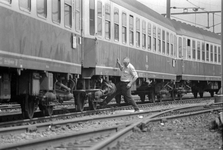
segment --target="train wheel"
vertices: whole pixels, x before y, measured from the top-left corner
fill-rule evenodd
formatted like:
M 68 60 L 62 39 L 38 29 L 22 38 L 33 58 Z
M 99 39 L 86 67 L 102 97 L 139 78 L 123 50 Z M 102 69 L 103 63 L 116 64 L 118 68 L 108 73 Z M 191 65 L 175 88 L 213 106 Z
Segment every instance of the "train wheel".
M 120 105 L 121 103 L 121 95 L 117 95 L 115 98 L 117 104 Z
M 156 93 L 152 92 L 148 94 L 149 99 L 153 104 L 155 101 L 155 94 Z
M 35 109 L 35 104 L 34 100 L 29 98 L 30 96 L 29 95 L 25 95 L 25 99 L 23 101 L 24 106 L 22 108 L 22 115 L 24 119 L 32 119 L 34 115 Z
M 93 99 L 89 97 L 88 100 L 90 110 L 97 110 L 97 103 L 92 100 Z
M 197 98 L 197 94 L 199 94 L 197 92 L 193 92 L 194 98 Z
M 199 92 L 200 98 L 203 98 L 203 92 Z
M 52 116 L 53 112 L 53 106 L 45 106 L 43 110 L 42 111 L 44 116 Z
M 141 102 L 145 102 L 145 94 L 141 94 L 139 95 L 140 97 Z
M 76 106 L 76 110 L 82 112 L 83 112 L 84 108 L 84 99 L 81 98 L 81 93 L 78 93 L 76 99 L 76 103 L 77 101 Z

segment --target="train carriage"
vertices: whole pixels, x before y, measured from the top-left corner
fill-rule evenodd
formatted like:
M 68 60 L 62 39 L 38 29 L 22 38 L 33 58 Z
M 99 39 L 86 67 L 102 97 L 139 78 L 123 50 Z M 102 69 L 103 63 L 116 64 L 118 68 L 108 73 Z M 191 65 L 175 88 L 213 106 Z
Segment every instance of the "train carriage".
M 140 95 L 142 100 L 145 100 L 145 95 L 153 94 L 152 98 L 154 101 L 154 94 L 160 94 L 160 89 L 165 89 L 164 85 L 169 84 L 169 87 L 176 79 L 175 69 L 176 49 L 176 34 L 171 22 L 137 1 L 129 0 L 130 1 L 108 0 L 91 0 L 89 1 L 83 1 L 84 5 L 83 9 L 84 27 L 85 33 L 83 34 L 84 42 L 83 54 L 82 58 L 83 60 L 82 77 L 88 79 L 97 76 L 105 76 L 108 80 L 112 80 L 115 84 L 119 79 L 120 73 L 117 66 L 115 64 L 117 58 L 122 59 L 128 56 L 138 72 L 139 78 L 136 84 L 132 88 L 133 93 Z M 145 81 L 153 82 L 159 84 L 154 84 L 153 88 L 158 89 L 148 91 L 149 86 L 145 87 L 148 93 L 138 91 Z
M 178 50 L 177 63 L 181 69 L 179 69 L 177 73 L 177 77 L 179 82 L 190 81 L 189 85 L 195 98 L 199 92 L 200 97 L 203 97 L 203 93 L 206 91 L 210 93 L 211 96 L 213 96 L 215 91 L 217 93 L 220 88 L 220 80 L 221 82 L 220 70 L 221 60 L 220 62 L 221 48 L 221 42 L 220 35 L 218 35 L 209 31 L 204 30 L 200 28 L 176 21 L 172 20 L 174 28 L 175 27 L 178 39 Z
M 41 110 L 46 114 L 51 115 L 53 106 L 51 103 L 59 100 L 61 101 L 71 99 L 73 99 L 72 92 L 68 91 L 75 86 L 74 81 L 77 75 L 81 74 L 81 47 L 79 43 L 81 34 L 80 27 L 76 21 L 81 17 L 77 18 L 78 14 L 74 17 L 73 15 L 79 8 L 73 6 L 73 2 L 68 0 L 56 0 L 52 1 L 44 0 L 0 0 L 0 71 L 0 85 L 1 90 L 0 97 L 1 100 L 14 100 L 21 104 L 23 115 L 31 119 L 37 106 L 39 105 Z
M 120 72 L 115 64 L 117 58 L 122 59 L 126 57 L 130 58 L 138 73 L 139 77 L 132 87 L 132 94 L 139 95 L 142 102 L 144 102 L 147 95 L 150 101 L 160 100 L 167 96 L 173 97 L 177 96 L 181 98 L 184 93 L 192 92 L 196 98 L 198 93 L 202 97 L 204 91 L 208 91 L 212 95 L 220 89 L 220 37 L 215 34 L 196 27 L 165 18 L 144 5 L 134 0 L 12 0 L 0 0 L 0 101 L 6 100 L 15 101 L 21 104 L 22 112 L 25 117 L 32 118 L 38 105 L 45 115 L 52 115 L 53 105 L 64 100 L 74 100 L 78 111 L 83 111 L 85 103 L 88 101 L 90 109 L 96 109 L 98 100 L 103 100 L 106 96 L 104 93 L 114 92 L 116 83 L 120 80 Z M 117 104 L 121 102 L 121 97 L 117 95 L 116 100 Z M 109 83 L 112 89 L 105 88 Z

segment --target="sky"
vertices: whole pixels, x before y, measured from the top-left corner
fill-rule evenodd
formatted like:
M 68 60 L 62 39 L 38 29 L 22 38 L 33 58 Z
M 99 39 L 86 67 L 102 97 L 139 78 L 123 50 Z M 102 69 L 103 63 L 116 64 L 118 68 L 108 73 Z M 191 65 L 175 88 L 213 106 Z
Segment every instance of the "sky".
M 176 7 L 180 9 L 171 9 L 171 13 L 181 13 L 183 12 L 183 8 L 189 8 L 188 11 L 189 12 L 195 12 L 191 9 L 197 7 L 204 8 L 204 10 L 200 9 L 197 12 L 219 11 L 221 11 L 221 0 L 170 0 L 171 4 L 169 5 L 172 7 Z M 173 15 L 172 14 L 171 19 L 175 19 L 179 21 L 185 22 L 189 24 L 195 25 L 202 28 L 209 30 L 213 32 L 213 13 L 210 13 L 209 16 L 209 24 L 210 28 L 209 29 L 205 28 L 208 26 L 208 22 L 207 15 L 206 13 L 202 14 L 198 14 L 182 15 Z M 150 8 L 161 14 L 166 14 L 166 1 L 168 0 L 137 0 L 140 2 L 144 4 Z M 216 33 L 220 33 L 221 31 L 221 13 L 215 13 L 214 18 L 214 23 L 215 27 L 214 32 Z

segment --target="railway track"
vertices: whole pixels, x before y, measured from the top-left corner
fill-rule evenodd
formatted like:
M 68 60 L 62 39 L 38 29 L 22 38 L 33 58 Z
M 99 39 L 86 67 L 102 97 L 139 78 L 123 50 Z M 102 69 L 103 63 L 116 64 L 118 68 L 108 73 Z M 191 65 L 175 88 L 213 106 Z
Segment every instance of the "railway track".
M 93 115 L 101 113 L 103 114 L 104 113 L 105 114 L 110 112 L 111 113 L 117 110 L 127 110 L 132 109 L 132 107 L 128 105 L 125 104 L 120 107 L 113 107 L 116 105 L 109 105 L 109 108 L 101 110 L 92 111 L 76 112 L 76 109 L 74 108 L 59 109 L 55 109 L 55 115 L 51 116 L 49 116 L 41 117 L 41 112 L 37 112 L 36 115 L 38 117 L 31 119 L 22 119 L 22 118 L 21 114 L 11 113 L 7 115 L 7 114 L 0 116 L 0 127 L 6 127 L 20 125 L 34 124 L 42 122 L 46 122 L 48 121 L 66 118 L 75 118 L 79 116 Z M 139 102 L 138 104 L 141 109 L 162 105 L 182 104 L 187 104 L 205 102 L 206 99 L 208 103 L 210 99 L 209 97 L 206 98 L 199 98 L 195 100 L 193 99 L 189 99 L 178 101 L 165 101 L 153 103 L 141 103 Z
M 64 149 L 75 148 L 81 148 L 95 150 L 104 149 L 108 149 L 114 147 L 118 143 L 136 131 L 147 131 L 148 127 L 151 122 L 158 122 L 164 123 L 168 120 L 173 119 L 184 117 L 191 115 L 195 115 L 199 114 L 208 113 L 216 111 L 221 111 L 223 103 L 216 104 L 209 105 L 203 104 L 199 104 L 191 106 L 187 106 L 170 109 L 159 112 L 153 111 L 154 112 L 149 111 L 145 111 L 137 113 L 129 113 L 114 115 L 107 116 L 95 118 L 92 119 L 92 121 L 98 121 L 102 122 L 103 119 L 106 120 L 110 119 L 111 120 L 123 118 L 138 118 L 138 122 L 136 119 L 129 120 L 128 122 L 124 121 L 125 123 L 113 125 L 109 127 L 105 127 L 87 131 L 87 128 L 83 131 L 79 132 L 73 132 L 68 134 L 51 137 L 34 140 L 30 140 L 27 142 L 20 142 L 17 144 L 11 144 L 6 146 L 2 146 L 1 150 L 2 149 L 44 149 L 55 149 L 60 148 Z M 63 123 L 67 124 L 71 124 L 71 122 L 65 122 Z M 144 116 L 140 120 L 139 116 Z
M 73 112 L 77 112 L 75 106 L 73 102 L 68 101 L 63 104 L 58 105 L 54 110 L 53 116 L 61 114 L 71 113 Z M 166 99 L 165 101 L 152 103 L 150 104 L 149 100 L 143 103 L 149 103 L 147 104 L 152 106 L 161 104 L 181 103 L 188 103 L 189 100 L 191 104 L 193 102 L 190 100 L 194 100 L 196 102 L 194 103 L 200 102 L 198 101 L 213 99 L 210 97 L 199 98 L 195 99 L 195 100 L 190 97 L 186 97 L 182 100 L 176 100 L 172 102 L 170 99 Z M 16 120 L 20 120 L 23 119 L 21 112 L 16 111 L 12 112 L 14 111 L 7 112 L 7 110 L 4 114 L 4 112 L 0 113 L 0 122 L 7 122 Z M 43 116 L 41 111 L 37 110 L 34 115 L 34 118 L 39 118 Z M 107 106 L 108 107 L 117 107 L 115 102 L 113 101 L 112 103 Z M 144 104 L 138 99 L 136 99 L 137 104 Z M 13 109 L 15 107 L 19 109 L 20 109 L 18 105 L 17 106 L 13 106 L 12 108 L 7 108 L 8 109 Z M 124 106 L 129 105 L 124 103 L 119 106 Z M 85 110 L 89 110 L 88 106 L 87 108 L 86 106 Z M 1 123 L 0 125 L 1 127 Z

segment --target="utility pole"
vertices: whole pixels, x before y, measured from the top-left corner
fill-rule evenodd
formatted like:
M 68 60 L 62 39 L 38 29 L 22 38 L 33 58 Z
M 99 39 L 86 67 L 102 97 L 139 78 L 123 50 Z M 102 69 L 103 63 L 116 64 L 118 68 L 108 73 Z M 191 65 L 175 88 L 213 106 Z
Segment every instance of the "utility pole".
M 170 5 L 170 0 L 165 1 L 167 2 L 166 7 L 166 17 L 170 19 L 170 8 L 171 10 Z
M 223 102 L 223 54 L 222 50 L 223 46 L 223 33 L 222 35 L 223 28 L 223 24 L 221 24 L 221 87 L 219 95 L 216 95 L 215 98 L 215 103 L 219 102 Z M 221 23 L 223 20 L 223 1 L 221 1 Z
M 223 33 L 222 35 L 223 29 L 223 23 L 222 25 L 223 19 L 223 1 L 221 1 L 221 94 L 223 94 L 223 54 L 222 50 L 223 46 Z M 223 102 L 223 97 L 222 100 Z

